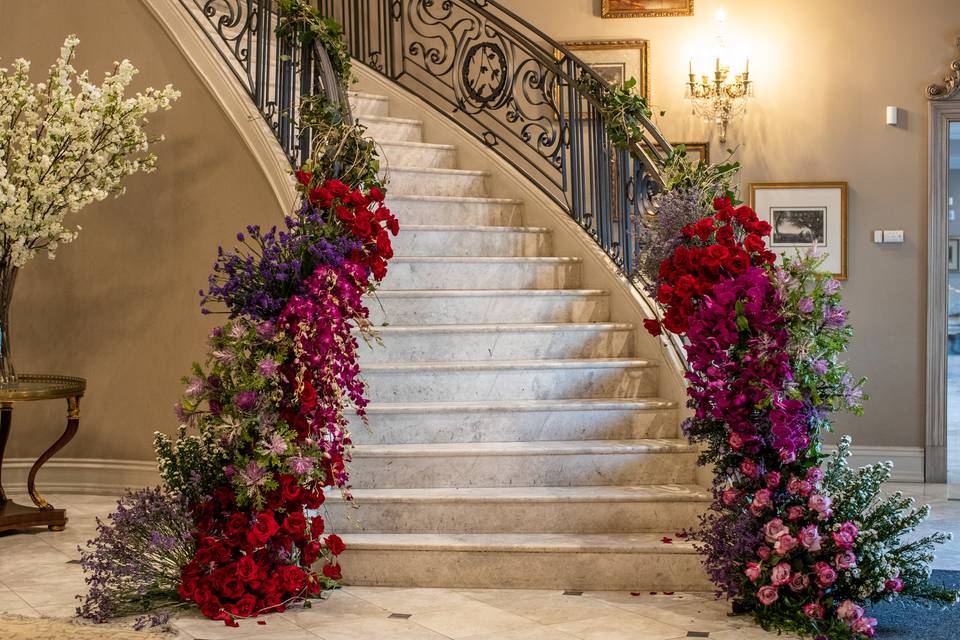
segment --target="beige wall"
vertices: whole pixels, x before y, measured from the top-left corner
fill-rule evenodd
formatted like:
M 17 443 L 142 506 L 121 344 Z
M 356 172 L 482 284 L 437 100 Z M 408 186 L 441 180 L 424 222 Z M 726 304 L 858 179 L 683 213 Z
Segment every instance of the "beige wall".
M 939 80 L 958 53 L 953 41 L 960 32 L 960 3 L 955 0 L 696 0 L 696 16 L 672 18 L 599 19 L 599 0 L 505 0 L 506 5 L 559 40 L 642 38 L 650 41 L 651 99 L 656 108 L 668 112 L 658 121 L 668 139 L 696 141 L 711 138 L 709 130 L 692 116 L 682 94 L 690 52 L 714 33 L 714 13 L 721 7 L 727 11 L 728 43 L 743 44 L 751 51 L 751 72 L 757 95 L 744 120 L 732 126 L 726 147 L 740 146 L 738 157 L 744 166 L 743 185 L 757 181 L 847 181 L 850 187 L 848 241 L 849 279 L 844 290 L 856 332 L 849 356 L 855 372 L 868 376 L 870 398 L 864 418 L 841 417 L 837 431 L 853 434 L 855 443 L 876 446 L 923 446 L 923 417 L 927 108 L 922 92 L 928 83 Z M 904 245 L 873 245 L 871 229 L 905 229 Z M 886 126 L 884 109 L 888 104 L 901 107 L 901 127 Z M 721 158 L 721 148 L 713 135 L 712 157 Z
M 84 227 L 75 244 L 63 246 L 55 262 L 40 256 L 25 268 L 17 285 L 12 323 L 14 356 L 19 371 L 63 372 L 88 378 L 80 433 L 60 456 L 132 459 L 152 459 L 151 434 L 158 429 L 170 431 L 176 427 L 171 409 L 179 394 L 181 376 L 189 372 L 190 361 L 203 355 L 204 339 L 212 321 L 199 315 L 197 291 L 204 286 L 218 244 L 230 242 L 235 232 L 250 222 L 276 222 L 281 220 L 267 182 L 233 128 L 181 54 L 139 0 L 0 0 L 0 66 L 17 56 L 31 59 L 40 73 L 54 60 L 65 33 L 76 33 L 81 39 L 77 64 L 97 77 L 116 60 L 127 57 L 141 70 L 137 87 L 173 83 L 184 94 L 172 111 L 154 117 L 151 129 L 166 134 L 167 140 L 154 148 L 159 157 L 157 172 L 130 178 L 126 195 L 90 206 L 72 219 Z M 40 452 L 62 429 L 65 406 L 48 404 L 16 411 L 7 456 L 23 457 Z

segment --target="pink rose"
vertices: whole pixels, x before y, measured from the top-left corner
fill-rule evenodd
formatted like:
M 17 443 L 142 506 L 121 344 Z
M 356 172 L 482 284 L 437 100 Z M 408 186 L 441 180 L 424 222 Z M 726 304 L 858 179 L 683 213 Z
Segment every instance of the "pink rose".
M 848 535 L 852 538 L 856 538 L 859 532 L 859 530 L 856 525 L 849 521 L 846 521 L 840 525 L 840 531 Z
M 768 606 L 777 600 L 779 596 L 777 588 L 769 585 L 765 585 L 758 590 L 757 596 L 761 603 Z
M 826 521 L 830 519 L 833 515 L 832 509 L 827 509 L 819 514 L 817 519 L 820 521 Z
M 727 488 L 722 492 L 721 499 L 724 505 L 729 507 L 736 503 L 739 497 L 739 493 L 736 489 L 732 488 Z
M 765 479 L 766 484 L 767 488 L 773 490 L 779 487 L 781 480 L 781 473 L 774 471 L 766 474 Z
M 824 475 L 823 470 L 819 467 L 812 467 L 807 470 L 806 476 L 806 480 L 812 484 L 816 484 L 822 481 Z
M 855 633 L 857 633 L 867 637 L 874 637 L 875 633 L 875 627 L 878 621 L 874 618 L 862 617 L 851 623 L 851 630 Z
M 774 543 L 780 537 L 789 533 L 788 529 L 779 518 L 773 518 L 764 525 L 763 530 L 767 542 Z
M 789 464 L 793 463 L 796 459 L 796 451 L 791 447 L 789 448 L 784 448 L 779 450 L 779 457 L 781 462 L 785 464 Z
M 774 552 L 781 557 L 786 555 L 798 545 L 797 539 L 788 534 L 780 537 L 774 545 Z
M 837 609 L 836 613 L 838 617 L 850 623 L 861 618 L 864 613 L 864 609 L 850 600 L 844 600 Z
M 824 562 L 817 562 L 814 566 L 818 585 L 822 588 L 828 587 L 834 583 L 837 576 L 835 570 L 828 564 Z
M 838 569 L 845 570 L 855 567 L 857 563 L 857 558 L 853 551 L 849 550 L 835 555 L 835 564 Z
M 901 577 L 899 575 L 891 579 L 885 580 L 885 589 L 888 591 L 897 593 L 901 592 L 904 588 L 904 583 Z
M 765 545 L 761 545 L 757 550 L 757 555 L 763 560 L 767 560 L 771 557 L 772 553 L 771 548 Z
M 759 470 L 756 464 L 752 459 L 746 459 L 741 462 L 740 467 L 741 472 L 747 476 L 751 478 L 756 478 L 759 474 Z
M 738 433 L 734 432 L 729 435 L 728 441 L 731 447 L 736 450 L 739 450 L 744 445 L 743 438 Z
M 803 517 L 804 513 L 804 508 L 801 506 L 792 506 L 787 509 L 787 514 L 788 520 L 793 521 L 799 520 Z
M 767 489 L 760 489 L 754 495 L 750 507 L 751 512 L 755 515 L 758 516 L 767 508 L 772 505 L 771 498 L 771 492 Z
M 854 539 L 848 532 L 842 530 L 831 533 L 831 536 L 835 544 L 838 548 L 848 550 L 853 547 Z
M 808 507 L 813 510 L 821 514 L 830 508 L 832 501 L 830 497 L 819 494 L 812 494 L 808 501 Z
M 753 562 L 748 562 L 747 567 L 744 572 L 747 577 L 753 582 L 755 582 L 759 579 L 761 572 L 761 568 L 760 564 Z
M 786 585 L 790 582 L 792 570 L 790 565 L 785 562 L 781 562 L 773 567 L 771 574 L 771 583 L 776 586 Z
M 821 538 L 816 524 L 812 524 L 802 527 L 799 533 L 799 540 L 801 545 L 806 549 L 810 551 L 819 551 L 821 547 Z
M 799 593 L 806 590 L 810 584 L 808 575 L 798 572 L 791 577 L 789 584 L 790 589 L 795 593 Z
M 818 603 L 809 603 L 802 606 L 802 612 L 808 617 L 812 619 L 822 619 L 824 615 L 824 610 L 822 605 Z
M 787 487 L 788 492 L 795 495 L 806 496 L 810 495 L 813 490 L 813 486 L 808 481 L 800 479 L 795 476 L 792 476 L 788 482 Z

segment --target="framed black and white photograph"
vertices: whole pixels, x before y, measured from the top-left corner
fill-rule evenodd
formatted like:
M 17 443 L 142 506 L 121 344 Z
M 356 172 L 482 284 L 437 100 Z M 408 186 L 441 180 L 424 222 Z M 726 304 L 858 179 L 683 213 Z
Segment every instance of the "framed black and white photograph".
M 772 229 L 771 246 L 776 247 L 807 247 L 812 245 L 825 246 L 827 242 L 827 230 L 826 226 L 827 212 L 825 207 L 799 208 L 785 208 L 772 208 L 770 217 Z
M 805 252 L 815 246 L 827 256 L 822 267 L 838 279 L 847 279 L 846 238 L 847 216 L 847 184 L 843 182 L 792 183 L 779 182 L 775 183 L 755 183 L 750 185 L 750 203 L 760 218 L 769 222 L 772 228 L 769 244 L 771 249 L 780 255 L 794 256 L 799 252 Z
M 948 239 L 947 252 L 947 256 L 948 270 L 954 272 L 960 271 L 960 237 L 952 237 Z

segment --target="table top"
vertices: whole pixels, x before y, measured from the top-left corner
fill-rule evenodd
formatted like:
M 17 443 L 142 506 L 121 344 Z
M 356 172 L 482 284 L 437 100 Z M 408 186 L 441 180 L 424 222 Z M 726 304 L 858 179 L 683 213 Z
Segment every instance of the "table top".
M 28 401 L 77 397 L 82 396 L 85 390 L 86 380 L 82 378 L 48 374 L 19 374 L 16 386 L 11 388 L 0 388 L 0 403 L 7 403 L 17 401 Z

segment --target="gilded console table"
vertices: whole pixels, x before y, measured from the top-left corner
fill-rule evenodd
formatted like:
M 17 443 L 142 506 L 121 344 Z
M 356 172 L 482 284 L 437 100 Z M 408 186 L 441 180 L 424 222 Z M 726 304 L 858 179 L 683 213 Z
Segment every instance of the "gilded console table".
M 36 490 L 35 481 L 38 472 L 47 461 L 73 438 L 79 428 L 79 402 L 84 393 L 86 381 L 81 378 L 53 375 L 35 375 L 28 374 L 19 376 L 16 387 L 0 390 L 0 531 L 46 525 L 50 530 L 59 531 L 64 530 L 67 520 L 65 509 L 54 509 Z M 14 402 L 67 399 L 67 422 L 65 431 L 33 464 L 28 475 L 27 488 L 35 507 L 20 505 L 7 498 L 2 487 L 2 471 L 4 450 L 10 433 Z

